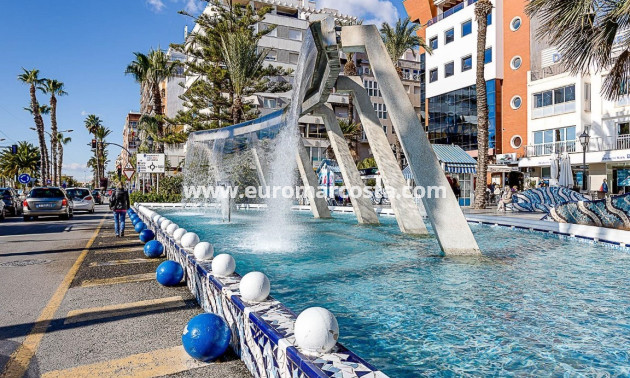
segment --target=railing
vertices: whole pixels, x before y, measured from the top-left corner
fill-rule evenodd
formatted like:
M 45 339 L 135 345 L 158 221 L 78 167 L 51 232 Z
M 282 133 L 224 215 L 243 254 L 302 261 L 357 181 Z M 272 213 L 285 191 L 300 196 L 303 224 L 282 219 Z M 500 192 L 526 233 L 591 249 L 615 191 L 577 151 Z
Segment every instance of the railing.
M 475 3 L 477 0 L 467 0 L 451 8 L 435 17 L 430 20 L 428 20 L 426 25 L 427 27 L 432 25 L 460 11 L 466 7 L 471 5 Z
M 564 141 L 525 146 L 525 156 L 532 157 L 550 155 L 554 153 L 561 154 L 565 152 L 569 153 L 580 152 L 584 151 L 578 140 L 573 140 L 571 141 Z M 617 150 L 630 149 L 630 135 L 618 135 L 620 136 L 602 137 L 591 137 L 587 152 L 595 152 Z

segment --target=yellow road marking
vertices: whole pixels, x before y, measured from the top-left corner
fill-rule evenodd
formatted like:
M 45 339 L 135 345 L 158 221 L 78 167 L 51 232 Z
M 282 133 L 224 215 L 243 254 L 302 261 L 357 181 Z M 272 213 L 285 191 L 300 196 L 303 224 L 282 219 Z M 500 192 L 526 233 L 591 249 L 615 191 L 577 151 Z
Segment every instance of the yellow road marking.
M 93 262 L 89 264 L 90 267 L 111 266 L 124 265 L 135 264 L 148 263 L 152 263 L 159 260 L 155 259 L 141 258 L 137 258 L 133 259 L 127 259 L 107 261 Z
M 81 287 L 89 287 L 105 285 L 111 285 L 116 284 L 137 282 L 146 281 L 155 279 L 156 275 L 155 273 L 147 273 L 143 274 L 139 274 L 126 276 L 116 277 L 101 279 L 96 279 L 86 280 L 82 282 Z
M 146 353 L 141 353 L 118 359 L 100 362 L 76 367 L 64 370 L 59 370 L 43 373 L 42 378 L 107 377 L 139 377 L 143 378 L 154 377 L 177 373 L 209 365 L 193 359 L 187 354 L 182 345 L 177 347 L 167 348 Z
M 66 324 L 89 321 L 126 315 L 137 313 L 148 310 L 166 309 L 181 306 L 184 302 L 182 296 L 174 296 L 172 297 L 154 299 L 114 305 L 75 310 L 68 312 L 65 323 Z
M 27 370 L 30 362 L 37 350 L 45 333 L 68 290 L 77 272 L 88 253 L 90 248 L 98 235 L 107 215 L 105 215 L 88 241 L 84 249 L 79 256 L 60 284 L 51 298 L 37 319 L 31 330 L 24 340 L 11 355 L 0 376 L 5 377 L 22 377 Z
M 93 253 L 97 255 L 106 254 L 120 253 L 139 252 L 143 253 L 143 249 L 140 247 L 127 247 L 125 248 L 113 248 L 110 250 L 101 250 L 93 252 Z

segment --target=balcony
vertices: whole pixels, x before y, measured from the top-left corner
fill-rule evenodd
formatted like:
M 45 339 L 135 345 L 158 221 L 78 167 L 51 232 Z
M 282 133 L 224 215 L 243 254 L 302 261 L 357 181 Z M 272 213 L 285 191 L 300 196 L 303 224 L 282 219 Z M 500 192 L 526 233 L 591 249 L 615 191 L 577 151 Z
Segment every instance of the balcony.
M 444 12 L 435 17 L 430 20 L 428 20 L 426 26 L 428 27 L 462 10 L 466 7 L 472 5 L 478 1 L 476 0 L 465 0 Z
M 525 157 L 533 157 L 550 155 L 554 153 L 559 154 L 566 152 L 568 153 L 583 152 L 583 149 L 578 140 L 573 140 L 569 141 L 563 141 L 525 146 Z M 630 149 L 630 135 L 617 135 L 619 136 L 601 137 L 591 137 L 589 145 L 588 152 L 595 152 Z

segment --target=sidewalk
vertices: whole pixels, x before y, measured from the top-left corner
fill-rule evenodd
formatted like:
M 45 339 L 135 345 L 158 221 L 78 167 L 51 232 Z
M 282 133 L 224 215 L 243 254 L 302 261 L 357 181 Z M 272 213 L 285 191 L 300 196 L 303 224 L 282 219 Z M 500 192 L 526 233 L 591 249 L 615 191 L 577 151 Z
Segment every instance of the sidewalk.
M 181 377 L 199 376 L 210 377 L 247 377 L 251 376 L 241 361 L 231 352 L 218 362 L 208 364 L 197 362 L 188 356 L 181 345 L 181 334 L 188 320 L 202 312 L 184 283 L 172 288 L 160 286 L 155 279 L 155 269 L 164 259 L 148 259 L 144 257 L 142 246 L 127 217 L 126 234 L 125 238 L 114 238 L 113 217 L 109 214 L 102 228 L 81 265 L 43 338 L 29 369 L 29 376 L 57 377 L 90 376 L 137 376 L 150 377 L 175 375 Z

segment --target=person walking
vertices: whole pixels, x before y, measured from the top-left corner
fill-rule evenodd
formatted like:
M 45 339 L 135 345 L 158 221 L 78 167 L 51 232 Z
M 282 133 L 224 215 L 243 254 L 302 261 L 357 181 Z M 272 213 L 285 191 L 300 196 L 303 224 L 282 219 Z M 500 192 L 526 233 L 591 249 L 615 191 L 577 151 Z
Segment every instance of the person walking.
M 602 196 L 600 197 L 605 198 L 609 191 L 608 183 L 607 185 L 607 180 L 608 179 L 604 178 L 602 184 L 600 188 L 600 192 L 602 192 Z
M 126 213 L 129 208 L 129 204 L 130 202 L 128 193 L 125 189 L 122 183 L 119 183 L 116 189 L 113 193 L 109 201 L 109 207 L 114 213 L 115 229 L 115 233 L 116 237 L 123 237 L 124 235 L 125 221 Z

